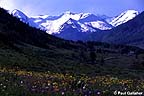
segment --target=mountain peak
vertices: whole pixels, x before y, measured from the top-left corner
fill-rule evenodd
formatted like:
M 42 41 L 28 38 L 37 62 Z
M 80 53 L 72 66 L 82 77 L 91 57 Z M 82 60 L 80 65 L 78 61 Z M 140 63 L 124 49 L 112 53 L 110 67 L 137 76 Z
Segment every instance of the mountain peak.
M 74 13 L 70 11 L 67 11 L 62 14 L 58 16 L 54 16 L 44 15 L 34 16 L 30 18 L 28 18 L 25 14 L 18 10 L 15 10 L 11 13 L 15 16 L 19 18 L 24 22 L 28 23 L 31 26 L 42 29 L 46 30 L 46 32 L 50 34 L 55 33 L 60 33 L 60 31 L 63 25 L 66 26 L 71 26 L 73 28 L 77 28 L 77 29 L 82 31 L 83 32 L 91 32 L 91 30 L 93 31 L 94 29 L 98 30 L 96 29 L 104 30 L 108 30 L 112 28 L 122 24 L 132 19 L 136 16 L 138 15 L 138 11 L 133 10 L 129 10 L 125 11 L 119 15 L 115 17 L 112 18 L 104 15 L 97 15 L 90 13 Z
M 21 12 L 22 13 L 20 10 L 16 9 L 15 8 L 12 12 L 12 13 Z
M 33 16 L 33 18 L 38 18 L 45 19 L 49 17 L 49 15 L 40 15 L 38 16 Z
M 138 11 L 134 10 L 130 9 L 132 10 L 128 10 L 123 13 L 140 13 Z
M 130 20 L 137 16 L 139 13 L 138 11 L 134 10 L 129 10 L 125 11 L 119 15 L 117 16 L 113 19 L 111 19 L 113 20 L 109 23 L 115 27 L 124 23 L 125 23 Z
M 26 22 L 28 18 L 24 13 L 19 10 L 15 9 L 11 12 L 12 15 L 18 18 L 20 18 L 21 21 Z
M 68 24 L 72 24 L 77 22 L 77 21 L 71 18 L 65 22 Z
M 128 11 L 124 11 L 124 12 L 120 14 L 123 15 L 130 15 L 128 16 L 134 15 L 138 15 L 140 13 L 138 11 L 134 10 L 126 10 Z
M 27 16 L 24 14 L 24 13 L 17 9 L 15 9 L 10 13 L 13 15 L 18 15 L 19 14 Z
M 65 14 L 74 15 L 77 14 L 70 11 L 66 11 L 66 12 L 63 13 Z

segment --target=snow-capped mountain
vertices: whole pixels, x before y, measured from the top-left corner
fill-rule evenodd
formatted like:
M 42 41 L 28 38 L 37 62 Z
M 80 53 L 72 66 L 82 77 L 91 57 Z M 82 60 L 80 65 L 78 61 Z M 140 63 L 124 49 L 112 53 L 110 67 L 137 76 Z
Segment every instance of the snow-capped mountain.
M 124 23 L 125 23 L 130 20 L 137 16 L 139 13 L 138 11 L 132 10 L 128 10 L 124 12 L 117 16 L 112 19 L 109 23 L 115 27 Z
M 140 47 L 144 49 L 144 30 L 143 32 L 144 28 L 144 11 L 141 13 L 133 19 L 128 22 L 125 23 L 120 25 L 117 27 L 110 30 L 105 31 L 109 34 L 104 35 L 106 34 L 104 34 L 102 38 L 103 38 L 102 42 L 106 42 L 116 44 L 126 44 Z
M 21 21 L 26 22 L 27 22 L 28 18 L 24 13 L 16 9 L 14 10 L 13 10 L 11 14 L 16 17 L 18 17 Z
M 27 16 L 22 12 L 18 10 L 14 10 L 13 12 L 12 10 L 12 15 L 17 17 L 21 19 L 20 20 L 30 25 L 30 26 L 38 28 L 44 30 L 49 34 L 60 34 L 62 30 L 63 32 L 66 26 L 67 29 L 67 26 L 72 26 L 71 28 L 75 29 L 73 30 L 77 29 L 77 31 L 82 32 L 96 32 L 98 30 L 107 30 L 112 29 L 112 28 L 124 23 L 132 19 L 140 13 L 138 12 L 133 10 L 129 10 L 122 13 L 118 16 L 110 18 L 110 17 L 103 15 L 96 15 L 89 13 L 73 13 L 68 11 L 58 16 L 54 16 L 44 15 L 29 17 Z
M 75 40 L 73 41 L 80 40 L 85 40 L 82 38 L 86 38 L 84 37 L 88 35 L 85 34 L 89 33 L 88 34 L 92 32 L 95 32 L 97 30 L 91 27 L 87 26 L 85 26 L 85 25 L 81 23 L 76 21 L 76 20 L 70 18 L 69 20 L 65 22 L 61 27 L 60 25 L 60 29 L 59 32 L 61 33 L 52 34 L 58 37 L 63 38 L 67 40 Z
M 93 14 L 89 13 L 87 13 L 83 14 L 84 15 L 80 18 L 79 22 L 83 23 L 88 26 L 90 26 L 94 28 L 96 28 L 102 30 L 107 30 L 113 28 L 113 26 L 109 24 L 106 20 L 108 18 L 104 18 L 100 16 L 102 15 L 97 16 Z
M 104 20 L 100 18 L 102 17 L 98 17 L 90 13 L 73 13 L 68 11 L 59 16 L 49 16 L 47 15 L 31 17 L 31 19 L 33 19 L 35 23 L 37 23 L 46 28 L 47 33 L 51 34 L 55 34 L 60 33 L 61 26 L 69 20 L 72 19 L 76 21 L 80 26 L 82 30 L 82 32 L 85 32 L 90 31 L 88 32 L 94 31 L 95 28 L 103 30 L 111 29 L 113 27 Z
M 45 30 L 45 27 L 44 27 L 39 24 L 35 23 L 32 19 L 27 16 L 22 12 L 16 9 L 12 11 L 11 14 L 16 17 L 18 18 L 23 22 L 28 24 L 33 27 L 43 30 Z
M 75 14 L 70 12 L 65 12 L 65 13 L 61 15 L 56 17 L 55 15 L 55 20 L 53 16 L 49 17 L 51 16 L 49 16 L 41 21 L 38 22 L 38 19 L 40 18 L 31 17 L 36 20 L 33 21 L 36 22 L 45 27 L 48 34 L 49 33 L 50 34 L 59 33 L 61 26 L 71 18 L 71 19 L 75 20 L 79 20 L 80 16 L 79 14 Z
M 90 26 L 88 26 L 75 20 L 70 18 L 68 21 L 66 21 L 62 26 L 61 25 L 59 30 L 61 33 L 62 30 L 65 31 L 63 30 L 69 27 L 71 27 L 73 29 L 77 29 L 77 31 L 82 32 L 88 32 L 88 31 L 92 32 L 96 31 L 96 29 Z

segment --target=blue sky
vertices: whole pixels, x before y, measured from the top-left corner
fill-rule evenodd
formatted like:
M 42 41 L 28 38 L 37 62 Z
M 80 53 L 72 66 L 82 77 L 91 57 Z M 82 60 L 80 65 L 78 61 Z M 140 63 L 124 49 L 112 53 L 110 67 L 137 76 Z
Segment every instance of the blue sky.
M 60 15 L 62 13 L 66 11 L 77 12 L 75 13 L 83 12 L 87 12 L 97 14 L 104 14 L 109 16 L 113 16 L 117 15 L 126 10 L 127 10 L 131 9 L 136 10 L 141 12 L 144 11 L 144 0 L 0 0 L 0 6 L 4 8 L 9 10 L 18 9 L 22 11 L 29 16 L 43 15 L 47 14 L 48 15 Z

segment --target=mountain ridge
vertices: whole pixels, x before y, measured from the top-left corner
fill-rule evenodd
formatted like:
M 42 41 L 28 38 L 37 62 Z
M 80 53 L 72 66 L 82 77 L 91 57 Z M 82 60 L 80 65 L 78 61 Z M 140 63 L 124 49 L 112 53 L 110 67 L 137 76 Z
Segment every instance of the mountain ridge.
M 123 90 L 125 87 L 127 90 L 144 91 L 143 85 L 144 71 L 144 50 L 137 47 L 121 45 L 117 45 L 99 42 L 85 42 L 79 41 L 75 42 L 73 41 L 61 39 L 54 36 L 48 34 L 44 31 L 34 28 L 23 22 L 19 19 L 9 14 L 5 10 L 0 8 L 0 79 L 0 89 L 1 96 L 37 96 L 63 96 L 61 95 L 70 96 L 86 96 L 95 96 L 96 94 L 104 96 L 113 96 L 113 90 Z M 71 28 L 76 23 L 74 19 L 70 19 L 64 24 L 68 24 L 68 29 L 65 27 L 67 31 L 63 31 L 66 32 L 71 33 L 74 31 L 69 32 Z M 78 32 L 80 33 L 77 37 L 81 35 L 81 33 L 87 33 L 89 32 Z M 138 24 L 141 25 L 144 23 L 142 22 Z M 143 15 L 139 18 L 142 19 Z M 71 29 L 77 29 L 76 27 Z
M 77 40 L 88 41 L 95 41 L 112 43 L 112 42 L 116 44 L 116 43 L 121 44 L 129 44 L 125 42 L 128 42 L 129 40 L 133 40 L 131 41 L 131 45 L 136 45 L 136 47 L 138 43 L 132 42 L 136 37 L 131 38 L 127 39 L 125 35 L 126 34 L 131 34 L 132 37 L 133 35 L 129 29 L 134 30 L 133 28 L 128 27 L 130 22 L 138 16 L 139 16 L 140 13 L 138 11 L 132 10 L 129 10 L 125 11 L 119 15 L 113 18 L 109 18 L 105 16 L 102 17 L 98 16 L 93 15 L 95 14 L 87 13 L 78 13 L 66 12 L 61 15 L 57 16 L 51 16 L 51 17 L 47 15 L 39 16 L 35 18 L 33 18 L 36 23 L 36 20 L 38 25 L 38 23 L 42 26 L 46 26 L 44 28 L 48 34 L 51 34 L 58 37 L 68 40 L 72 40 L 77 41 Z M 128 29 L 129 31 L 122 35 L 121 34 L 122 33 Z M 120 38 L 125 38 L 125 40 L 121 41 Z M 121 29 L 121 26 L 127 26 L 127 28 L 123 27 Z M 114 37 L 110 36 L 111 33 L 112 35 L 113 33 Z M 18 14 L 17 18 L 20 18 Z M 119 34 L 120 35 L 114 36 L 117 34 Z M 116 30 L 114 33 L 113 31 L 116 29 Z M 119 32 L 120 29 L 122 32 Z M 138 33 L 132 32 L 136 34 Z M 49 19 L 52 18 L 52 20 Z M 135 24 L 131 25 L 134 26 L 134 25 Z M 141 44 L 142 46 L 144 45 L 142 44 Z M 35 19 L 38 18 L 37 20 Z M 32 19 L 31 17 L 30 19 Z M 48 17 L 48 21 L 47 19 Z M 128 25 L 126 25 L 127 23 Z M 141 37 L 140 35 L 139 37 Z M 118 39 L 119 37 L 119 41 Z M 125 41 L 126 39 L 127 41 Z M 140 45 L 139 47 L 141 47 Z
M 144 31 L 143 33 L 144 27 L 144 19 L 143 21 L 144 16 L 144 12 L 141 13 L 133 19 L 129 20 L 129 21 L 114 28 L 110 30 L 100 31 L 99 33 L 97 32 L 91 34 L 90 36 L 92 37 L 92 41 L 94 40 L 95 41 L 105 42 L 115 44 L 122 44 L 136 46 L 143 48 L 144 48 Z M 91 40 L 90 38 L 87 38 L 87 40 Z
M 130 20 L 137 16 L 139 13 L 138 11 L 132 10 L 129 10 L 125 11 L 119 15 L 117 16 L 113 19 L 111 19 L 113 20 L 109 23 L 115 27 L 124 23 L 125 23 Z
M 108 30 L 114 28 L 112 27 L 116 27 L 115 24 L 117 23 L 116 20 L 119 17 L 117 16 L 118 17 L 113 17 L 113 19 L 107 16 L 95 15 L 91 13 L 75 13 L 68 11 L 67 11 L 62 14 L 58 16 L 51 16 L 47 15 L 35 16 L 28 18 L 31 20 L 26 22 L 28 22 L 36 23 L 36 25 L 30 24 L 30 26 L 38 28 L 40 28 L 47 31 L 48 34 L 59 34 L 60 32 L 60 26 L 61 26 L 71 18 L 72 19 L 77 20 L 75 21 L 79 22 L 83 24 L 83 26 L 89 27 L 89 26 L 92 28 L 88 28 L 84 31 L 89 30 L 86 32 L 90 32 L 91 30 L 89 29 L 94 28 L 92 31 L 96 28 L 97 29 L 104 30 Z M 128 11 L 128 13 L 132 12 L 130 13 L 135 13 L 137 12 L 136 16 L 137 14 L 139 13 L 137 11 L 133 10 L 128 10 L 120 14 L 120 15 L 125 13 L 125 15 Z M 119 25 L 128 21 L 131 19 L 133 19 L 135 16 L 131 16 L 133 17 L 127 17 L 129 18 L 125 21 L 121 20 L 123 21 L 119 22 Z M 15 16 L 19 18 L 22 18 L 18 16 L 14 15 Z M 113 20 L 110 21 L 110 19 L 111 19 Z M 13 12 L 12 14 L 14 14 Z M 107 20 L 108 18 L 109 20 Z M 23 21 L 25 22 L 27 21 Z M 18 11 L 19 13 L 19 10 Z

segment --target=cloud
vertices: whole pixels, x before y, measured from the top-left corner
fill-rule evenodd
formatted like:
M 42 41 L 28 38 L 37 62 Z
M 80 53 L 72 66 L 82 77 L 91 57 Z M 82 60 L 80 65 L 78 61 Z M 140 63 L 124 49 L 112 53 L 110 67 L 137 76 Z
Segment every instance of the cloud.
M 15 5 L 14 0 L 0 0 L 0 7 L 1 7 L 8 10 L 13 11 L 11 10 L 15 9 Z
M 25 5 L 25 6 L 20 8 L 21 12 L 22 10 L 26 15 L 31 16 L 35 13 L 35 10 L 31 10 L 34 9 L 30 6 L 32 5 Z
M 142 5 L 144 1 L 142 0 L 108 0 L 109 1 L 103 0 L 44 0 L 46 1 L 38 0 L 0 0 L 0 7 L 2 7 L 6 9 L 11 11 L 15 9 L 17 9 L 25 13 L 26 15 L 31 16 L 43 14 L 54 15 L 58 15 L 62 13 L 67 10 L 69 10 L 75 12 L 90 12 L 96 14 L 100 14 L 113 15 L 111 16 L 116 15 L 122 12 L 123 11 L 130 9 L 134 9 L 139 11 L 143 11 L 144 9 L 143 5 Z
M 27 15 L 34 15 L 31 13 L 34 13 L 34 10 L 31 9 L 37 9 L 33 7 L 33 4 L 38 5 L 38 3 L 35 4 L 35 2 L 32 1 L 34 0 L 0 0 L 0 7 L 4 8 L 5 9 L 10 11 L 10 12 L 14 10 L 15 9 L 21 10 L 23 12 Z

